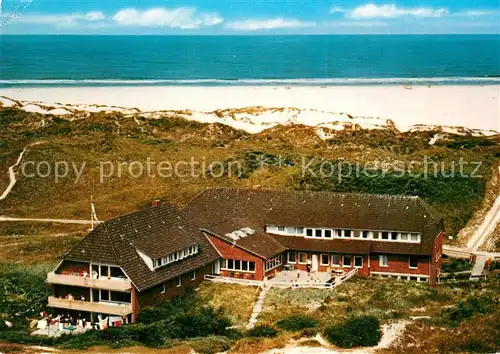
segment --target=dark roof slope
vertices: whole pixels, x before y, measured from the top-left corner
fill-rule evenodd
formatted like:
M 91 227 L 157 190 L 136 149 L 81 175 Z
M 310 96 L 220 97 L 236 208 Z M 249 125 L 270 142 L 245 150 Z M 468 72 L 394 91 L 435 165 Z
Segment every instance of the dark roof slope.
M 67 255 L 64 259 L 77 261 L 103 263 L 120 266 L 131 280 L 139 291 L 144 290 L 215 261 L 221 257 L 206 237 L 196 225 L 184 217 L 181 211 L 169 204 L 162 205 L 142 210 L 103 222 L 73 249 Z M 136 251 L 139 250 L 152 258 L 164 257 L 169 253 L 183 249 L 194 244 L 199 244 L 199 253 L 195 255 L 157 269 L 152 272 Z
M 409 251 L 419 254 L 431 254 L 434 240 L 438 233 L 438 224 L 443 217 L 419 197 L 322 192 L 243 189 L 210 189 L 201 193 L 188 204 L 183 211 L 199 225 L 206 228 L 219 222 L 244 217 L 249 227 L 264 231 L 266 225 L 283 226 L 341 228 L 395 231 L 422 232 L 422 241 L 419 245 L 399 242 L 373 242 L 377 250 L 398 253 Z M 287 248 L 293 248 L 288 241 L 283 243 L 282 238 L 275 238 Z M 312 245 L 312 240 L 308 240 L 301 244 L 303 248 L 308 244 Z M 326 244 L 334 240 L 318 240 Z M 372 243 L 359 240 L 358 242 Z
M 225 220 L 208 227 L 205 230 L 210 233 L 219 237 L 224 240 L 265 259 L 286 251 L 286 248 L 276 241 L 274 237 L 268 234 L 261 229 L 254 229 L 251 227 L 251 223 L 243 219 L 236 218 L 232 220 Z M 250 228 L 252 233 L 244 237 L 239 238 L 235 240 L 230 235 L 235 232 L 246 228 Z

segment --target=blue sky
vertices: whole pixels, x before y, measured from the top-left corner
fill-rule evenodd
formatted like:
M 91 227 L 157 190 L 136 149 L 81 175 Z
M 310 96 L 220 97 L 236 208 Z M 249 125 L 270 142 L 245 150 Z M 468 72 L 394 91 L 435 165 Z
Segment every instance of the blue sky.
M 94 0 L 1 0 L 2 22 L 1 33 L 6 34 L 196 34 L 200 35 L 219 34 L 383 34 L 500 33 L 500 0 L 446 0 L 420 1 L 402 0 L 396 1 L 284 0 Z

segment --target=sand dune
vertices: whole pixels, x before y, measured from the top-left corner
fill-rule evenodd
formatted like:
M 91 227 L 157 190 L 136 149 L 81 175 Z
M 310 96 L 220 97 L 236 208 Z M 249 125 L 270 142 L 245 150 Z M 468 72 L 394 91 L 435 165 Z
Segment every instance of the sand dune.
M 358 123 L 361 117 L 363 122 L 374 127 L 394 123 L 396 128 L 401 131 L 414 130 L 416 124 L 424 127 L 434 125 L 500 131 L 500 85 L 480 86 L 464 85 L 462 86 L 414 86 L 411 90 L 398 86 L 333 86 L 329 87 L 309 86 L 276 87 L 266 86 L 229 86 L 207 87 L 168 86 L 72 87 L 37 88 L 8 88 L 0 89 L 0 95 L 26 101 L 40 101 L 53 106 L 53 113 L 63 113 L 70 103 L 70 108 L 90 111 L 111 110 L 124 110 L 128 113 L 167 110 L 189 110 L 191 119 L 206 121 L 219 121 L 252 132 L 257 132 L 275 125 L 297 123 L 315 126 L 336 127 L 336 121 Z M 234 109 L 258 106 L 276 109 L 264 109 L 254 114 L 224 110 L 229 108 Z M 30 105 L 24 109 L 38 111 L 36 107 Z

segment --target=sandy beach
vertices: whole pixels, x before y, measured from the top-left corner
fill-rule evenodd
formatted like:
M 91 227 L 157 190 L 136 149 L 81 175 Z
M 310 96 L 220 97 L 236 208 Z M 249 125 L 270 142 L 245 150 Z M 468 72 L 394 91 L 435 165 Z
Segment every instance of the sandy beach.
M 414 86 L 410 89 L 399 86 L 332 86 L 328 87 L 312 86 L 220 86 L 212 87 L 190 86 L 138 86 L 11 88 L 0 88 L 0 95 L 26 101 L 41 101 L 47 104 L 57 103 L 68 104 L 94 104 L 132 108 L 137 108 L 142 111 L 179 110 L 188 109 L 203 112 L 209 112 L 219 109 L 248 107 L 253 106 L 276 107 L 292 107 L 339 113 L 346 113 L 353 116 L 387 118 L 393 120 L 402 131 L 415 124 L 454 126 L 462 126 L 473 129 L 492 130 L 500 131 L 500 85 L 476 86 L 472 85 Z

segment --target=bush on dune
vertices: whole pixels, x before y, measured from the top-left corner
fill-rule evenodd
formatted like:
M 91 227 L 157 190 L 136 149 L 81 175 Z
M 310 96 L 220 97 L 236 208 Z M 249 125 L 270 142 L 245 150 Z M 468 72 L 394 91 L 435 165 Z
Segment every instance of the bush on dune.
M 462 322 L 476 315 L 481 314 L 485 314 L 495 309 L 498 305 L 491 297 L 485 296 L 481 296 L 479 297 L 470 297 L 465 301 L 459 303 L 456 307 L 448 308 L 443 311 L 441 319 L 443 323 L 451 327 L 456 327 Z
M 262 337 L 273 338 L 277 336 L 278 334 L 278 330 L 270 326 L 266 325 L 258 325 L 251 329 L 246 332 L 247 337 Z
M 349 348 L 361 346 L 373 346 L 377 345 L 381 337 L 380 322 L 376 317 L 370 316 L 360 316 L 362 317 L 353 318 L 346 320 L 343 324 L 331 326 L 325 329 L 325 335 L 329 342 L 343 348 Z
M 318 325 L 318 321 L 313 318 L 313 317 L 305 315 L 290 315 L 278 321 L 276 324 L 277 327 L 283 330 L 290 331 L 298 331 L 307 328 L 313 328 Z

